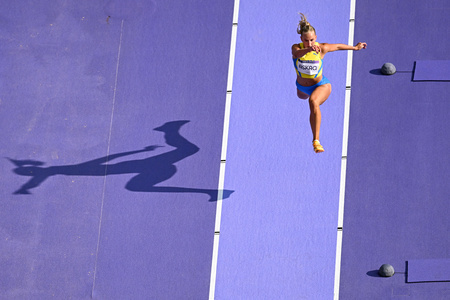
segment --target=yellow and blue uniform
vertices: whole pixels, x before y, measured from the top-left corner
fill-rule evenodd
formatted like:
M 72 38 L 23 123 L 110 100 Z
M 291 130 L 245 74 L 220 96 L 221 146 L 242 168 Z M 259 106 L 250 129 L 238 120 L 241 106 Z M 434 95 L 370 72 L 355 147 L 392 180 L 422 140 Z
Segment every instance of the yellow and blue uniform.
M 311 51 L 306 54 L 300 58 L 293 58 L 295 68 L 298 75 L 303 78 L 316 78 L 322 75 L 323 66 L 323 62 L 321 56 L 321 54 L 314 51 Z M 305 48 L 302 42 L 299 45 L 301 49 Z M 315 45 L 319 46 L 319 43 L 316 42 Z
M 321 56 L 321 54 L 314 51 L 311 51 L 306 54 L 300 58 L 293 58 L 294 67 L 295 67 L 297 75 L 303 78 L 316 78 L 321 76 L 323 71 L 323 62 Z M 325 84 L 330 83 L 328 79 L 324 76 L 322 76 L 322 80 L 315 85 L 307 87 L 301 85 L 296 81 L 297 88 L 301 91 L 309 95 L 314 91 L 316 87 Z M 300 49 L 305 49 L 303 43 L 299 43 Z M 320 44 L 316 41 L 315 45 L 319 46 Z

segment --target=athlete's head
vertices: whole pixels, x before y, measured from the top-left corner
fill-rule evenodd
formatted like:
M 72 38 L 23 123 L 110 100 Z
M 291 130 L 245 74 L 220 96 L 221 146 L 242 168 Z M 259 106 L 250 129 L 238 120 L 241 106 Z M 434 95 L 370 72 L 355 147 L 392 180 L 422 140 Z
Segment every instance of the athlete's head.
M 315 43 L 317 38 L 315 28 L 308 22 L 306 17 L 303 13 L 299 13 L 301 16 L 301 20 L 300 20 L 297 28 L 297 32 L 301 35 L 301 39 L 305 47 L 311 47 Z

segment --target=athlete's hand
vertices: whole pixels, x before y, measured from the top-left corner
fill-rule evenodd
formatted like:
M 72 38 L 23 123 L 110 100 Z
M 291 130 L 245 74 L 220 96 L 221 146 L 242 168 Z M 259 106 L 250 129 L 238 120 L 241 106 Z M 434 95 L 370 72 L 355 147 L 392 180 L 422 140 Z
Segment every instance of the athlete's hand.
M 321 51 L 321 50 L 320 46 L 316 45 L 314 45 L 310 47 L 311 51 L 315 51 L 316 53 L 320 53 Z
M 364 43 L 360 42 L 355 46 L 355 50 L 357 51 L 362 49 L 366 49 L 367 47 L 367 43 Z

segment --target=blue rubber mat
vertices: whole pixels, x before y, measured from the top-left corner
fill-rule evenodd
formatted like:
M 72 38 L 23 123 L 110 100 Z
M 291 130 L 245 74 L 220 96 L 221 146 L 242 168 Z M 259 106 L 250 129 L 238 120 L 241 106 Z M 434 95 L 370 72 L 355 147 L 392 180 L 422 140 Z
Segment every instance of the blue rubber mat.
M 415 66 L 413 78 L 414 81 L 450 81 L 450 60 L 419 60 L 415 62 Z
M 417 259 L 413 260 L 408 260 L 407 269 L 407 281 L 411 283 L 414 282 L 431 282 L 446 281 L 450 281 L 450 259 Z

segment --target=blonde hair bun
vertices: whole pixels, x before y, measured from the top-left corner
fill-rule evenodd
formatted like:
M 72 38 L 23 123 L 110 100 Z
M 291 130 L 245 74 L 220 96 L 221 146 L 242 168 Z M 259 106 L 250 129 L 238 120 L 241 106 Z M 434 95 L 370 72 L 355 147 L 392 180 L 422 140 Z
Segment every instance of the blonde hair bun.
M 315 34 L 315 30 L 313 26 L 308 22 L 306 16 L 302 13 L 300 12 L 298 13 L 301 17 L 297 29 L 297 33 L 300 34 L 302 34 L 310 31 L 314 31 Z

